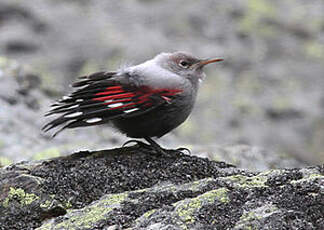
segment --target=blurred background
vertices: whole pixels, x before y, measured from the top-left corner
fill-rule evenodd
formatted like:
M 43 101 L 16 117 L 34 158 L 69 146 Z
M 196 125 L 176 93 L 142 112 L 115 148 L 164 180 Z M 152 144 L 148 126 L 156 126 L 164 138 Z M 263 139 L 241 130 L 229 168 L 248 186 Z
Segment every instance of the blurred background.
M 96 0 L 36 0 L 30 1 L 0 0 L 0 161 L 2 165 L 23 160 L 33 160 L 59 156 L 83 149 L 92 150 L 119 146 L 128 139 L 109 127 L 98 127 L 65 131 L 54 140 L 39 130 L 47 120 L 43 116 L 53 101 L 72 90 L 68 87 L 78 76 L 102 70 L 113 70 L 124 64 L 137 64 L 161 52 L 183 50 L 200 57 L 223 57 L 227 60 L 221 64 L 209 66 L 206 70 L 207 77 L 202 86 L 195 109 L 189 120 L 176 130 L 159 141 L 163 146 L 170 147 L 185 146 L 191 148 L 193 153 L 218 160 L 225 160 L 241 167 L 259 169 L 319 164 L 324 162 L 324 0 L 307 1 L 303 0 L 207 0 L 203 1 L 185 0 L 167 0 L 163 1 L 135 0 L 128 1 L 112 0 L 108 1 Z

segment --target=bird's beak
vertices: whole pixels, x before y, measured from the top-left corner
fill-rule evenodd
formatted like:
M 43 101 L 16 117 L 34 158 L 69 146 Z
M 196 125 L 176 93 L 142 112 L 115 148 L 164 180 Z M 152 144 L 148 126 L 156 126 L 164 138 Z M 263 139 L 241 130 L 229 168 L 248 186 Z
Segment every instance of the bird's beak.
M 201 67 L 205 66 L 206 65 L 211 63 L 220 62 L 224 60 L 223 58 L 209 58 L 211 59 L 207 59 L 201 60 L 202 61 L 198 62 L 198 66 Z

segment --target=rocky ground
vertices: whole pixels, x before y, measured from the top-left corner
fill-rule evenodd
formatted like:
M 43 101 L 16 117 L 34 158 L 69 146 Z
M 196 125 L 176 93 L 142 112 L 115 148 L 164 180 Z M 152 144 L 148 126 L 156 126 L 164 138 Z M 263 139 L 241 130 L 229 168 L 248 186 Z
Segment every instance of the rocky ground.
M 324 225 L 324 167 L 319 166 L 297 169 L 281 169 L 259 172 L 240 170 L 229 164 L 183 154 L 173 150 L 166 151 L 165 155 L 159 155 L 151 148 L 135 146 L 121 149 L 115 149 L 93 152 L 85 151 L 76 153 L 70 156 L 51 159 L 43 161 L 23 162 L 0 169 L 0 229 L 130 229 L 321 229 Z
M 45 122 L 42 116 L 49 107 L 50 103 L 70 90 L 68 86 L 77 76 L 95 71 L 118 68 L 123 63 L 138 63 L 162 51 L 185 50 L 202 57 L 223 56 L 226 60 L 223 64 L 207 69 L 207 78 L 200 92 L 195 110 L 190 119 L 170 136 L 161 139 L 161 144 L 170 147 L 186 146 L 200 150 L 213 158 L 218 146 L 230 146 L 234 144 L 260 146 L 261 157 L 280 156 L 268 167 L 281 167 L 281 158 L 290 155 L 307 164 L 323 162 L 324 124 L 324 2 L 320 0 L 312 1 L 296 1 L 238 0 L 220 1 L 210 0 L 202 2 L 184 0 L 150 1 L 140 0 L 128 2 L 115 0 L 109 1 L 94 0 L 90 2 L 81 0 L 68 1 L 36 0 L 32 1 L 0 0 L 0 155 L 2 164 L 25 159 L 36 159 L 60 155 L 79 149 L 98 149 L 121 145 L 126 139 L 107 128 L 92 128 L 64 133 L 55 140 L 49 140 L 49 136 L 43 134 L 38 130 Z M 237 162 L 241 158 L 228 156 Z M 15 71 L 8 73 L 8 66 Z M 264 155 L 262 148 L 269 149 Z M 290 167 L 297 165 L 293 162 Z

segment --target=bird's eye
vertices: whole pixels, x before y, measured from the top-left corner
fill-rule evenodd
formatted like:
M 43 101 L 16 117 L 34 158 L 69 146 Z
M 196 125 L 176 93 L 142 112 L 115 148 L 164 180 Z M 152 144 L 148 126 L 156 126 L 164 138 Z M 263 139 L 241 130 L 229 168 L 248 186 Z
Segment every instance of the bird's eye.
M 179 63 L 179 66 L 183 68 L 188 68 L 190 65 L 187 61 L 183 60 L 182 59 Z

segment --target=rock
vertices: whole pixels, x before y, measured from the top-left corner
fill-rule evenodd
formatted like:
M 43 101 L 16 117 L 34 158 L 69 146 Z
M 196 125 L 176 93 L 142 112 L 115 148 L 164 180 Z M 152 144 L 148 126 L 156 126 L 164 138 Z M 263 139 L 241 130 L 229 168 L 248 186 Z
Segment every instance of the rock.
M 50 120 L 44 117 L 44 114 L 50 109 L 50 105 L 55 101 L 48 96 L 48 91 L 42 87 L 42 78 L 26 66 L 14 60 L 0 56 L 0 153 L 0 164 L 12 161 L 17 162 L 24 160 L 36 160 L 68 154 L 70 149 L 79 149 L 84 147 L 90 149 L 94 146 L 97 148 L 108 148 L 112 145 L 121 144 L 120 138 L 116 135 L 112 133 L 109 127 L 103 128 L 82 129 L 75 132 L 72 130 L 61 135 L 53 140 L 50 133 L 45 133 L 41 131 L 42 126 Z M 56 99 L 60 98 L 56 95 Z
M 199 156 L 203 157 L 207 156 L 210 160 L 223 161 L 232 164 L 239 168 L 242 168 L 254 171 L 262 171 L 271 169 L 286 168 L 299 168 L 307 166 L 306 164 L 287 155 L 283 153 L 281 154 L 271 151 L 255 146 L 242 145 L 216 146 L 201 145 L 199 146 L 196 145 L 191 148 Z
M 87 151 L 78 152 L 68 156 L 39 161 L 17 163 L 0 169 L 0 222 L 1 229 L 141 229 L 320 229 L 324 224 L 324 165 L 298 169 L 279 169 L 261 172 L 251 172 L 239 169 L 231 165 L 181 153 L 174 150 L 167 150 L 165 156 L 160 156 L 148 147 L 137 146 L 91 152 Z

